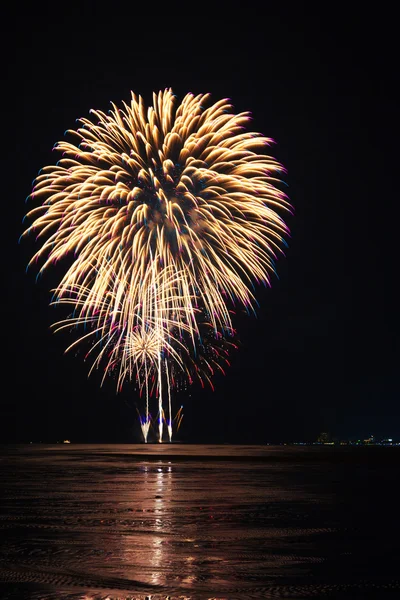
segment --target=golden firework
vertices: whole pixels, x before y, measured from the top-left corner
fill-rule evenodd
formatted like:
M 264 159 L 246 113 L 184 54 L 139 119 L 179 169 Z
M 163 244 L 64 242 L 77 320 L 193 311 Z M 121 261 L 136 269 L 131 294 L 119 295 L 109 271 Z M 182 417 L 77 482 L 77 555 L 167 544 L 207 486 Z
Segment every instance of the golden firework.
M 69 132 L 78 142 L 61 141 L 55 147 L 63 155 L 57 165 L 45 167 L 37 178 L 32 196 L 43 203 L 28 213 L 38 238 L 46 240 L 30 262 L 46 257 L 42 270 L 68 254 L 75 256 L 60 285 L 60 290 L 79 284 L 92 288 L 87 302 L 96 302 L 113 289 L 117 303 L 125 295 L 128 319 L 132 305 L 138 304 L 154 268 L 161 279 L 165 270 L 171 269 L 180 274 L 177 290 L 164 290 L 168 302 L 176 300 L 171 294 L 201 302 L 217 330 L 231 325 L 226 299 L 238 300 L 247 306 L 253 305 L 253 295 L 249 286 L 251 280 L 268 281 L 274 258 L 288 229 L 276 209 L 290 209 L 285 194 L 276 187 L 277 176 L 282 170 L 281 165 L 262 151 L 272 141 L 258 133 L 242 131 L 249 120 L 249 113 L 233 114 L 228 100 L 222 100 L 205 109 L 209 96 L 187 94 L 179 106 L 171 89 L 154 95 L 153 106 L 146 110 L 142 98 L 133 94 L 130 105 L 123 103 L 123 108 L 113 107 L 109 114 L 92 110 L 93 120 L 82 118 L 78 130 Z M 193 305 L 184 318 L 195 324 Z
M 153 95 L 153 105 L 146 109 L 143 99 L 132 93 L 130 104 L 113 105 L 109 113 L 91 110 L 91 118 L 80 118 L 78 130 L 68 131 L 74 140 L 58 142 L 55 149 L 62 154 L 58 164 L 43 168 L 37 178 L 31 197 L 42 203 L 27 214 L 34 221 L 26 232 L 35 231 L 42 244 L 30 262 L 43 260 L 40 272 L 67 255 L 72 259 L 55 293 L 56 301 L 70 302 L 80 308 L 76 323 L 89 321 L 111 351 L 106 372 L 120 360 L 119 383 L 132 375 L 132 364 L 149 363 L 149 355 L 160 364 L 162 352 L 168 349 L 170 357 L 179 356 L 176 344 L 184 332 L 194 346 L 199 338 L 198 317 L 200 311 L 217 335 L 233 330 L 228 305 L 239 302 L 248 309 L 254 306 L 252 282 L 269 282 L 269 275 L 288 229 L 279 212 L 291 210 L 286 196 L 278 187 L 282 166 L 264 150 L 273 141 L 259 133 L 245 131 L 250 119 L 249 113 L 234 114 L 227 98 L 209 105 L 209 94 L 187 94 L 179 105 L 171 88 Z M 58 326 L 65 327 L 74 323 L 72 319 Z M 99 355 L 104 356 L 104 343 Z

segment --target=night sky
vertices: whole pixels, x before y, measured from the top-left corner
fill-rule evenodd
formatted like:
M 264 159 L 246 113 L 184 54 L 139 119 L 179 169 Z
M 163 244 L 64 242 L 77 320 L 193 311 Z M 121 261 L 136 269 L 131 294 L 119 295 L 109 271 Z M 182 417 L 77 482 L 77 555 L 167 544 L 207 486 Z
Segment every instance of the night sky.
M 396 99 L 397 75 L 395 17 L 389 13 L 293 13 L 275 8 L 262 15 L 263 3 L 245 3 L 217 19 L 205 3 L 189 10 L 189 4 L 162 15 L 151 5 L 136 14 L 132 3 L 110 3 L 109 11 L 92 8 L 75 13 L 68 4 L 38 4 L 32 14 L 13 15 L 9 30 L 16 29 L 12 44 L 7 45 L 6 102 L 2 122 L 10 139 L 2 169 L 3 307 L 3 364 L 0 441 L 36 441 L 127 442 L 139 440 L 136 406 L 139 397 L 129 385 L 121 395 L 115 395 L 115 382 L 110 380 L 100 389 L 100 374 L 87 378 L 88 366 L 81 357 L 62 354 L 72 335 L 50 333 L 49 324 L 58 318 L 57 309 L 49 307 L 50 293 L 62 274 L 62 266 L 48 272 L 35 284 L 36 270 L 24 271 L 36 245 L 30 240 L 17 245 L 31 183 L 40 168 L 56 160 L 51 149 L 78 117 L 87 116 L 90 107 L 108 111 L 110 101 L 130 100 L 130 89 L 150 102 L 152 92 L 170 86 L 181 99 L 185 93 L 212 93 L 212 100 L 230 97 L 236 111 L 252 111 L 252 128 L 277 141 L 271 152 L 289 171 L 285 179 L 295 215 L 287 220 L 292 233 L 287 254 L 276 263 L 279 279 L 272 277 L 272 289 L 257 288 L 258 319 L 239 314 L 236 322 L 241 341 L 226 377 L 215 377 L 215 392 L 194 386 L 174 399 L 176 407 L 183 403 L 185 415 L 179 437 L 185 441 L 259 443 L 284 440 L 313 440 L 323 430 L 337 437 L 380 436 L 400 438 L 400 412 L 398 370 L 397 286 L 398 268 L 397 254 L 398 146 Z

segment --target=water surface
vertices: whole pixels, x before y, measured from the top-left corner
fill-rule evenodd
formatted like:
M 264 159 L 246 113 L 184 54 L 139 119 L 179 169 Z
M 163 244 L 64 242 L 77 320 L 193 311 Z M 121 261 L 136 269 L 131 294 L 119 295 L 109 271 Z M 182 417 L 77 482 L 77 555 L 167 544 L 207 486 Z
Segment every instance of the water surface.
M 399 477 L 400 448 L 367 448 L 158 445 L 33 445 L 2 447 L 0 463 L 2 483 L 0 501 L 0 597 L 6 599 L 146 599 L 179 599 L 347 598 L 400 598 L 400 530 L 396 484 Z

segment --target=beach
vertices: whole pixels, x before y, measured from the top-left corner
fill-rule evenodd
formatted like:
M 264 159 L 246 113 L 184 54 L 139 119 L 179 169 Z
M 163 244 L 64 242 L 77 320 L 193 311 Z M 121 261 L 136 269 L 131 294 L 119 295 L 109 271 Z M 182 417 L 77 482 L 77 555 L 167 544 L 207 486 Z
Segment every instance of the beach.
M 273 446 L 123 445 L 33 444 L 1 447 L 0 597 L 5 599 L 30 598 L 38 600 L 69 599 L 171 599 L 354 598 L 396 598 L 400 593 L 400 525 L 397 512 L 396 483 L 399 477 L 400 448 L 352 448 Z

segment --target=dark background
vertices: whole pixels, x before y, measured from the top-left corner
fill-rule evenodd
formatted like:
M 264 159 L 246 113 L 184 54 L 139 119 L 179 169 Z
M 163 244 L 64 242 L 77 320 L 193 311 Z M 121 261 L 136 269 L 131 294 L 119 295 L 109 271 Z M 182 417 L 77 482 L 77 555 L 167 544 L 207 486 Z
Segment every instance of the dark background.
M 51 335 L 48 325 L 59 316 L 49 305 L 49 289 L 57 283 L 61 271 L 50 271 L 35 285 L 36 271 L 24 272 L 35 246 L 31 241 L 18 242 L 32 181 L 41 167 L 55 161 L 51 146 L 91 108 L 108 110 L 110 101 L 129 100 L 131 89 L 151 102 L 151 93 L 170 86 L 181 99 L 186 92 L 211 92 L 214 100 L 231 97 L 236 111 L 250 110 L 253 115 L 253 129 L 277 140 L 271 153 L 289 169 L 285 180 L 296 215 L 288 220 L 292 235 L 286 255 L 277 262 L 279 279 L 273 278 L 272 289 L 258 288 L 259 318 L 237 317 L 241 343 L 226 377 L 215 378 L 216 392 L 195 387 L 175 399 L 175 406 L 185 405 L 180 439 L 189 441 L 258 442 L 288 440 L 313 440 L 322 430 L 338 437 L 380 436 L 400 438 L 400 413 L 398 373 L 397 278 L 398 127 L 396 93 L 397 73 L 395 17 L 380 4 L 378 13 L 339 11 L 336 6 L 315 12 L 294 12 L 258 2 L 231 5 L 217 17 L 211 4 L 174 4 L 162 14 L 154 5 L 135 9 L 134 3 L 113 3 L 103 8 L 97 3 L 88 3 L 76 10 L 69 4 L 37 4 L 31 11 L 19 4 L 9 21 L 5 58 L 6 104 L 3 114 L 3 130 L 10 138 L 3 167 L 3 366 L 0 441 L 73 441 L 126 442 L 139 440 L 136 409 L 137 395 L 129 386 L 117 397 L 113 380 L 100 389 L 100 376 L 87 377 L 87 366 L 81 358 L 62 354 L 71 339 L 67 334 Z

